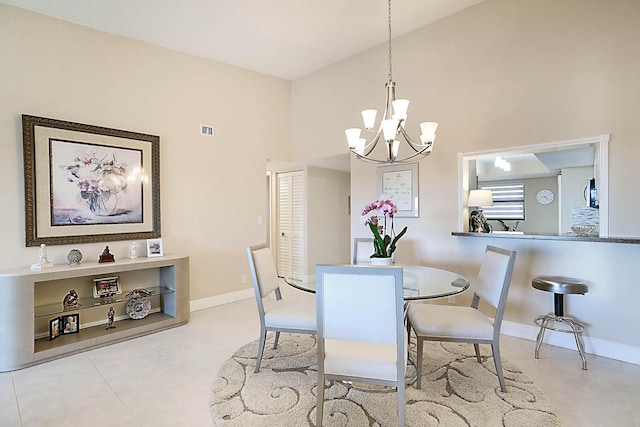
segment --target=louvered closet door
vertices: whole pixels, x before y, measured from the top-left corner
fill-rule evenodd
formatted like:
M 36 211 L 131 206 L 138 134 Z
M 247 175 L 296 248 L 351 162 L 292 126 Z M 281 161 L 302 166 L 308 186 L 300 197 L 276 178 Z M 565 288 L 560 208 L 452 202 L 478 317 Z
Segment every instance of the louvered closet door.
M 303 198 L 304 184 L 304 176 L 302 171 L 277 173 L 277 217 L 279 245 L 278 250 L 278 271 L 280 275 L 301 279 L 303 275 L 304 255 L 303 235 L 304 227 L 304 202 Z

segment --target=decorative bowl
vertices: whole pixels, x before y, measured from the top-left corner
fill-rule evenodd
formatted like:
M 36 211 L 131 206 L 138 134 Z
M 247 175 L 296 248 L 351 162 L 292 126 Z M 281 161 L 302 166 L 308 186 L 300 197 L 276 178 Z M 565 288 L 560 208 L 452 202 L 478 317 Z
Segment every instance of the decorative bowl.
M 599 232 L 599 226 L 597 225 L 573 225 L 572 224 L 571 229 L 576 235 L 581 236 L 598 236 Z

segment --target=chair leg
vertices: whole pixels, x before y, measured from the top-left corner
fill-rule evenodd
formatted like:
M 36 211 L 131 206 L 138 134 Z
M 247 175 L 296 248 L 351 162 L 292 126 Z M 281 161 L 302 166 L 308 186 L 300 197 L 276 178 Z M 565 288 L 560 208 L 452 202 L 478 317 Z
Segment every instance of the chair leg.
M 279 341 L 280 332 L 276 332 L 275 337 L 274 344 L 273 348 L 276 349 L 277 349 L 278 339 Z
M 317 394 L 316 417 L 316 427 L 322 427 L 323 415 L 324 393 L 325 382 L 324 379 L 324 375 L 318 372 L 317 390 Z
M 260 336 L 258 353 L 257 355 L 256 366 L 254 372 L 258 374 L 260 367 L 262 358 L 265 345 L 267 331 L 263 328 L 261 328 Z
M 423 347 L 424 339 L 417 335 L 417 348 L 416 367 L 417 379 L 416 384 L 416 388 L 419 389 L 421 388 L 422 364 L 423 360 Z
M 477 343 L 473 343 L 477 360 L 480 363 L 482 363 L 482 360 L 480 355 L 480 351 L 479 344 Z
M 397 385 L 398 403 L 398 427 L 405 427 L 405 407 L 406 403 L 405 398 L 404 377 L 399 381 L 402 381 L 402 385 Z
M 507 392 L 504 377 L 500 354 L 499 343 L 495 341 L 492 345 L 492 350 L 496 371 L 499 381 L 502 392 Z

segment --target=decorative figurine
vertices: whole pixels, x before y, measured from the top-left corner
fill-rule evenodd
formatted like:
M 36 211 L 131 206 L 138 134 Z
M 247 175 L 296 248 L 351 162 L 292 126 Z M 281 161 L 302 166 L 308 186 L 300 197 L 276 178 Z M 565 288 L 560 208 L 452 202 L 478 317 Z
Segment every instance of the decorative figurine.
M 152 306 L 150 301 L 147 297 L 153 294 L 153 291 L 150 291 L 143 288 L 137 288 L 125 295 L 125 298 L 129 300 L 126 306 L 126 312 L 130 318 L 137 320 L 143 319 L 145 317 L 150 313 Z
M 107 330 L 111 330 L 109 329 L 117 328 L 112 324 L 114 323 L 115 315 L 115 311 L 113 307 L 110 307 L 107 314 L 108 322 L 108 327 L 105 329 Z
M 138 244 L 135 241 L 131 243 L 129 249 L 129 255 L 130 259 L 136 259 L 137 257 Z
M 110 253 L 109 248 L 109 246 L 106 246 L 103 252 L 100 256 L 99 259 L 99 263 L 110 262 L 114 262 L 115 260 L 114 256 Z
M 72 249 L 67 256 L 67 260 L 68 260 L 70 266 L 74 266 L 79 264 L 82 259 L 82 253 L 77 249 Z
M 39 255 L 39 259 L 38 263 L 35 263 L 31 265 L 31 269 L 40 269 L 53 267 L 53 264 L 48 261 L 46 251 L 46 247 L 45 243 L 40 245 Z
M 77 308 L 81 305 L 78 302 L 78 296 L 77 292 L 73 289 L 71 289 L 68 294 L 64 297 L 63 304 L 64 311 L 65 310 L 72 310 Z

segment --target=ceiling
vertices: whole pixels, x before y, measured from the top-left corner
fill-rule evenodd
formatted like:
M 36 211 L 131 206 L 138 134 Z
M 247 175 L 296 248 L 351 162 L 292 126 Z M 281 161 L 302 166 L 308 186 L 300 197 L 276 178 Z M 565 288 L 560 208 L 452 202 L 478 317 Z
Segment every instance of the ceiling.
M 278 77 L 293 80 L 387 41 L 387 1 L 381 0 L 128 0 L 0 0 L 1 2 L 107 32 Z M 394 37 L 407 33 L 478 3 L 484 0 L 394 0 L 392 4 L 392 28 Z
M 496 155 L 477 160 L 477 175 L 480 181 L 508 180 L 547 177 L 554 177 L 560 174 L 563 169 L 589 166 L 593 167 L 596 162 L 595 157 L 596 153 L 595 146 L 589 145 L 584 147 L 574 148 L 563 148 L 524 154 Z M 504 171 L 495 165 L 495 157 L 501 157 L 511 164 L 511 171 Z

